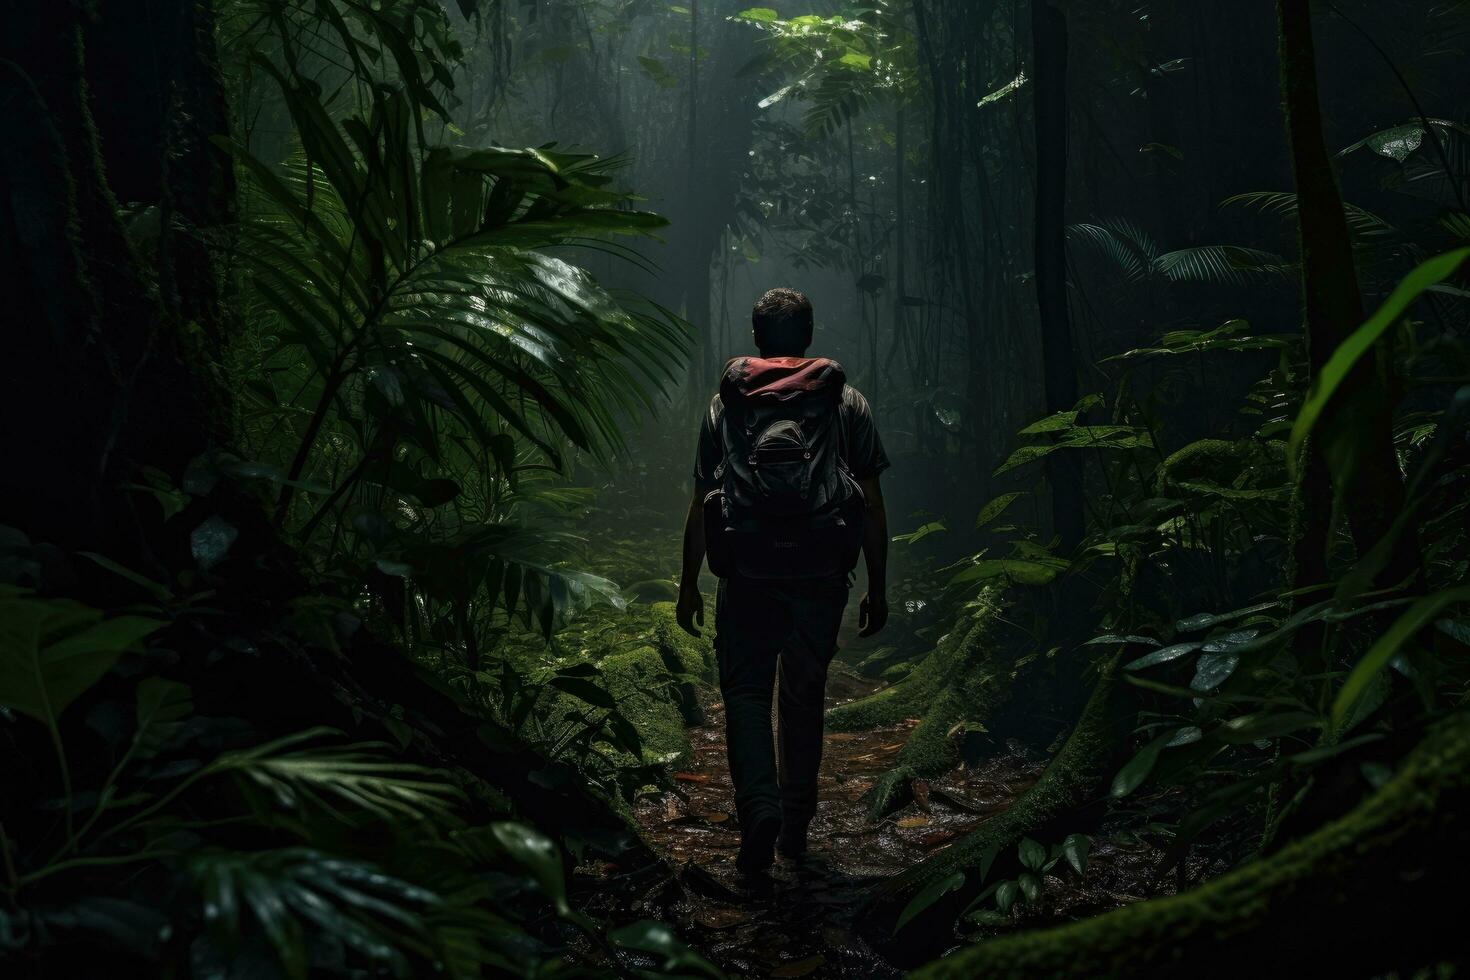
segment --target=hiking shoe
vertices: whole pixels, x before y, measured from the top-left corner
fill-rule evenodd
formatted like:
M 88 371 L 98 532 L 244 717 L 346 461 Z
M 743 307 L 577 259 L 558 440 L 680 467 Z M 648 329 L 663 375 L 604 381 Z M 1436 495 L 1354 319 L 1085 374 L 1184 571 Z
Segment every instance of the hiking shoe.
M 799 829 L 783 827 L 778 842 L 778 850 L 783 857 L 795 861 L 800 860 L 806 856 L 808 851 L 807 830 L 804 826 Z
M 781 828 L 780 818 L 773 816 L 765 816 L 756 819 L 751 827 L 744 831 L 736 861 L 736 867 L 742 874 L 755 875 L 767 871 L 774 863 L 774 847 Z

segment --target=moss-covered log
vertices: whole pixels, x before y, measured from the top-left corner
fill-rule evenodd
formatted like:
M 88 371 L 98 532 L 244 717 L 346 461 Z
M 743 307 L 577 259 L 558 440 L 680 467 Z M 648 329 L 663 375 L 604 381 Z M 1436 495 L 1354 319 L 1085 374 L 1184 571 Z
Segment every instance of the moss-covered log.
M 1063 927 L 990 941 L 940 960 L 916 975 L 927 980 L 981 976 L 991 978 L 1138 976 L 1240 977 L 1244 976 L 1369 975 L 1464 958 L 1463 909 L 1455 899 L 1470 846 L 1470 716 L 1462 713 L 1442 724 L 1405 761 L 1397 775 L 1353 811 L 1278 851 L 1184 894 L 1144 902 Z
M 1117 658 L 1106 665 L 1075 727 L 1036 783 L 1007 809 L 960 840 L 903 873 L 878 884 L 867 899 L 862 915 L 863 928 L 877 946 L 886 947 L 897 960 L 913 965 L 941 949 L 959 912 L 985 885 L 978 871 L 990 855 L 996 855 L 991 875 L 1006 874 L 1006 859 L 1021 837 L 1045 833 L 1096 796 L 1097 789 L 1112 765 L 1128 716 L 1123 702 L 1129 699 L 1128 689 L 1116 679 Z M 907 904 L 924 888 L 957 872 L 964 872 L 966 880 L 895 933 L 894 927 Z
M 652 606 L 654 625 L 653 639 L 666 671 L 681 676 L 675 689 L 676 703 L 686 726 L 703 725 L 706 720 L 698 689 L 699 683 L 714 684 L 719 678 L 709 631 L 697 638 L 686 633 L 677 623 L 674 604 L 670 602 L 659 602 Z
M 938 776 L 957 762 L 957 750 L 950 731 L 962 722 L 984 722 L 1003 706 L 1014 688 L 1014 664 L 1003 645 L 995 643 L 993 624 L 1000 608 L 994 593 L 985 592 L 967 608 L 953 630 L 902 680 L 868 697 L 828 711 L 827 727 L 841 732 L 894 724 L 908 717 L 922 718 L 895 760 L 895 768 L 880 779 L 868 797 L 871 817 L 879 817 L 906 803 L 912 778 Z

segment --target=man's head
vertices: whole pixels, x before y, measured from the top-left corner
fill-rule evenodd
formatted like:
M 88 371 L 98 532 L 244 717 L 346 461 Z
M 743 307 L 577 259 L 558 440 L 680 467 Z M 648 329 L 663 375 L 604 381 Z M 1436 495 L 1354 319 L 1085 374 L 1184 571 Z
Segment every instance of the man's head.
M 752 323 L 755 344 L 763 357 L 803 356 L 813 337 L 813 313 L 810 301 L 801 293 L 793 289 L 781 287 L 769 290 L 760 297 L 752 311 Z

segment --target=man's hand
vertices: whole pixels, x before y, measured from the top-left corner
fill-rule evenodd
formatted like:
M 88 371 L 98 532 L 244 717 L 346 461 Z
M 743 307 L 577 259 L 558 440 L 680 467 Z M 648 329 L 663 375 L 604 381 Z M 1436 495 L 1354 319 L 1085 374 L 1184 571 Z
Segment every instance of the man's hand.
M 695 625 L 696 621 L 701 628 L 704 624 L 704 608 L 703 597 L 697 588 L 681 588 L 676 605 L 676 620 L 680 627 L 693 636 L 700 637 L 701 633 Z
M 703 525 L 702 498 L 696 487 L 687 512 L 684 529 L 679 593 L 676 605 L 676 620 L 680 627 L 693 636 L 700 638 L 701 634 L 694 624 L 704 625 L 703 598 L 698 586 L 699 574 L 705 555 L 705 546 Z
M 885 593 L 875 594 L 865 593 L 860 602 L 859 615 L 860 637 L 867 637 L 877 633 L 885 626 L 888 616 L 888 607 Z

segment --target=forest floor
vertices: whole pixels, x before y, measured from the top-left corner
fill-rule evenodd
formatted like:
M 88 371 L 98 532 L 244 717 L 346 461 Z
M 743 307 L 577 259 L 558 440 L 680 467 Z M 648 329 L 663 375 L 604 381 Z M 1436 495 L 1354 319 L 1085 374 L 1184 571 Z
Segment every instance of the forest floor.
M 825 736 L 818 811 L 810 831 L 811 855 L 801 863 L 779 860 L 768 881 L 752 886 L 733 867 L 739 839 L 726 753 L 723 708 L 717 690 L 702 693 L 707 723 L 688 731 L 694 750 L 671 790 L 640 799 L 635 814 L 645 840 L 680 873 L 681 887 L 668 891 L 664 912 L 689 942 L 731 975 L 762 977 L 896 977 L 903 974 L 883 961 L 851 927 L 867 886 L 918 862 L 1005 809 L 1034 782 L 1044 767 L 1043 755 L 1012 740 L 999 754 L 971 765 L 962 764 L 938 779 L 915 782 L 913 801 L 880 821 L 870 821 L 864 795 L 889 768 L 919 718 L 859 732 L 829 732 Z M 1110 839 L 1096 842 L 1086 880 L 1048 876 L 1045 903 L 1012 917 L 1010 927 L 1062 920 L 1127 903 L 1159 890 L 1152 873 L 1159 850 L 1139 839 L 1126 846 Z M 841 653 L 833 664 L 827 691 L 828 708 L 871 694 L 885 682 L 860 677 Z M 855 621 L 844 625 L 844 640 L 856 632 Z

